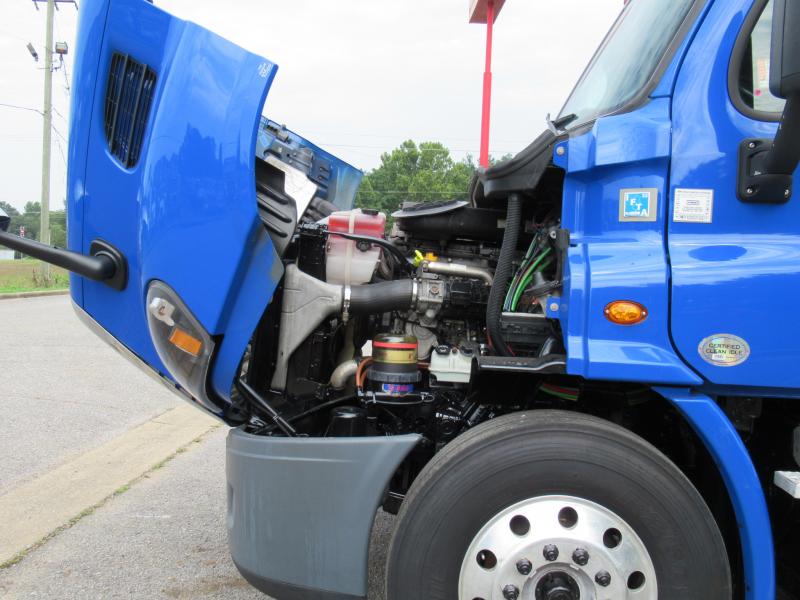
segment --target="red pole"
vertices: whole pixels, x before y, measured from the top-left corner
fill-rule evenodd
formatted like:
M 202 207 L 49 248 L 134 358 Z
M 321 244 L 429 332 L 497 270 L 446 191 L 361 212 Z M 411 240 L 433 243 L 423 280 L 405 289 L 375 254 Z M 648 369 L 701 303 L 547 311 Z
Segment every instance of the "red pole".
M 489 163 L 489 144 L 491 101 L 492 73 L 491 71 L 492 51 L 492 41 L 494 17 L 494 0 L 489 0 L 487 7 L 487 26 L 486 59 L 483 87 L 483 97 L 480 150 L 479 163 L 481 167 L 488 167 Z

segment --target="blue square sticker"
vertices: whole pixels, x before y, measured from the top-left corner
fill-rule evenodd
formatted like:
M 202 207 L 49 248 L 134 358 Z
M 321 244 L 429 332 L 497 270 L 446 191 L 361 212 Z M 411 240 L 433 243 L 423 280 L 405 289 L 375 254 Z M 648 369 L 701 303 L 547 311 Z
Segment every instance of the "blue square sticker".
M 622 190 L 620 196 L 620 208 L 619 215 L 620 221 L 656 221 L 657 217 L 657 195 L 658 193 L 656 189 L 638 189 L 630 190 Z

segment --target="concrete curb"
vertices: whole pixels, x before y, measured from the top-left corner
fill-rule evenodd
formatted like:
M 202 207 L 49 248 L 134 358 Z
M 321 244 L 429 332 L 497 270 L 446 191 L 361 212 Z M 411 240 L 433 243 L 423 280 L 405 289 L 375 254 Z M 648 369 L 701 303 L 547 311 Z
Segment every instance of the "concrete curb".
M 194 407 L 181 405 L 135 427 L 124 434 L 58 467 L 34 480 L 15 488 L 0 497 L 0 515 L 3 515 L 0 534 L 0 565 L 6 564 L 85 513 L 174 454 L 178 450 L 218 426 L 218 422 Z
M 16 299 L 40 297 L 64 295 L 69 294 L 69 289 L 65 289 L 61 290 L 51 290 L 10 293 L 0 293 L 0 300 L 9 299 Z

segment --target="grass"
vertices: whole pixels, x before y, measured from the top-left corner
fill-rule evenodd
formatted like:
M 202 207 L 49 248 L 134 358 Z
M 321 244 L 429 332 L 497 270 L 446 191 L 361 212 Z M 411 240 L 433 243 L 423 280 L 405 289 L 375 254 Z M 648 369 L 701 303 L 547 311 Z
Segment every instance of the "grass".
M 14 293 L 35 291 L 68 289 L 69 283 L 67 271 L 58 267 L 51 267 L 51 280 L 49 284 L 45 283 L 41 275 L 41 261 L 30 259 L 20 260 L 0 260 L 0 293 Z

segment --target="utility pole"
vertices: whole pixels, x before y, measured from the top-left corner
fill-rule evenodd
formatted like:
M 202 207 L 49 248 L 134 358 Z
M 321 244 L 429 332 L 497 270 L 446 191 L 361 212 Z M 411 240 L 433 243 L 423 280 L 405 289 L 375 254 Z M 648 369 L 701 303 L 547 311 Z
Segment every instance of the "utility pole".
M 43 131 L 42 166 L 40 227 L 40 241 L 45 244 L 50 244 L 49 202 L 50 198 L 50 168 L 52 124 L 52 106 L 53 44 L 53 27 L 55 4 L 55 0 L 47 0 L 45 53 L 44 84 Z M 45 285 L 50 283 L 50 268 L 48 263 L 41 262 L 42 275 Z
M 32 0 L 37 11 L 39 2 L 47 2 L 46 17 L 45 63 L 44 70 L 45 82 L 44 86 L 43 123 L 42 172 L 40 207 L 40 232 L 39 241 L 46 244 L 50 244 L 50 182 L 52 119 L 52 93 L 53 59 L 54 54 L 59 54 L 60 67 L 64 68 L 63 56 L 68 52 L 67 45 L 64 41 L 53 45 L 54 12 L 58 7 L 58 3 L 66 3 L 74 5 L 77 11 L 78 7 L 76 0 Z M 43 262 L 41 266 L 41 272 L 44 283 L 49 284 L 51 280 L 49 263 Z M 27 47 L 34 60 L 38 62 L 39 56 L 32 44 L 28 42 Z

